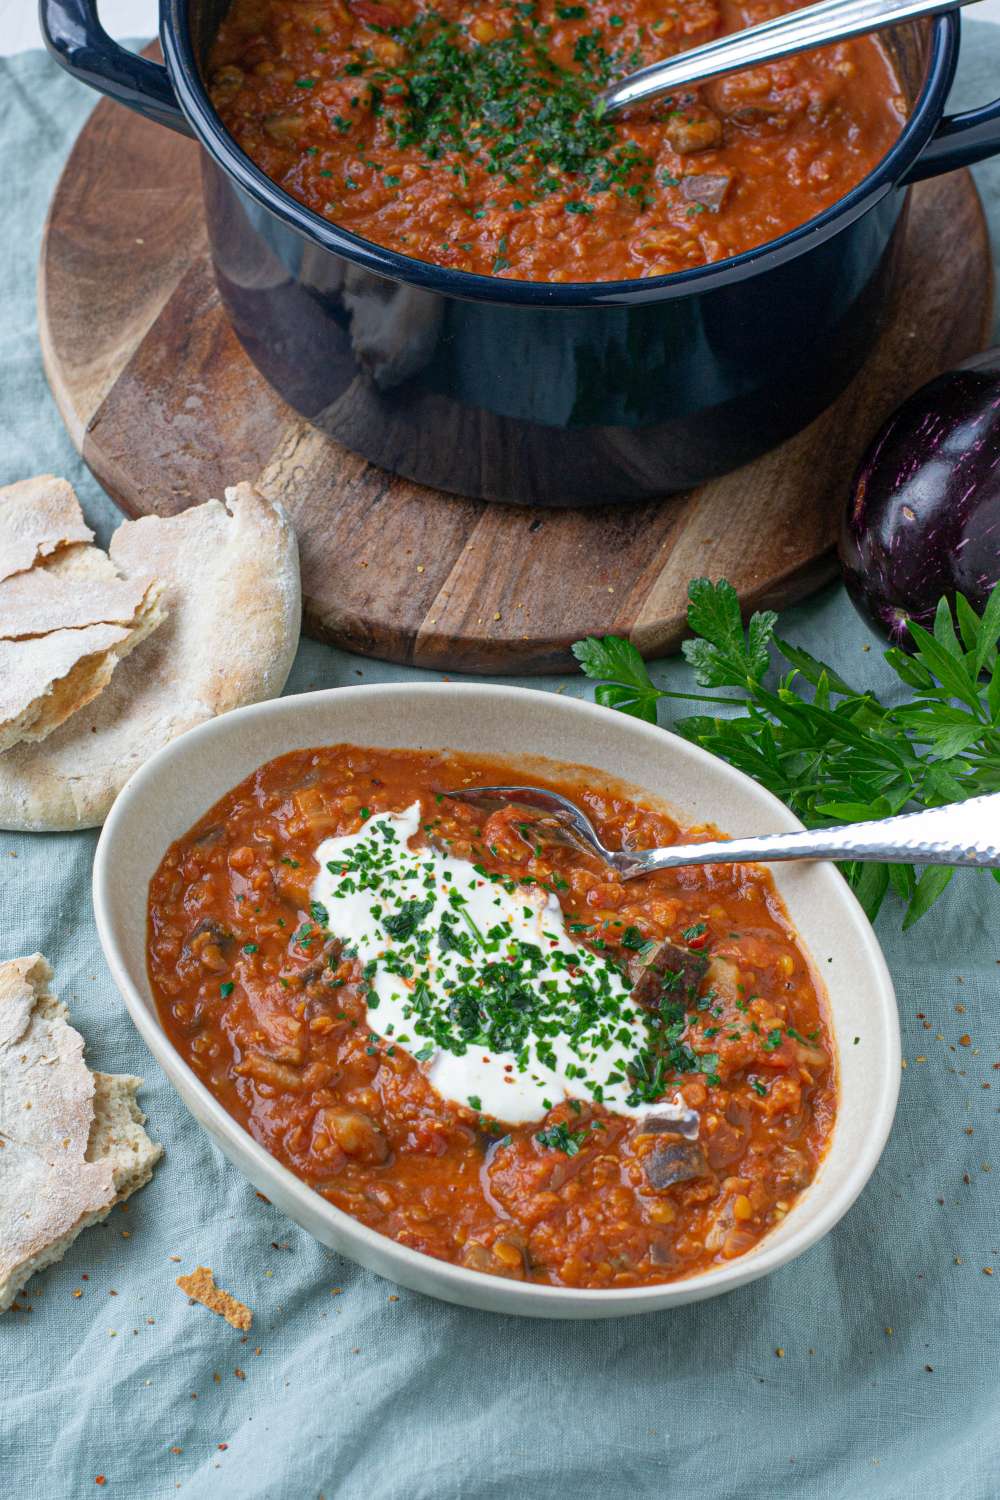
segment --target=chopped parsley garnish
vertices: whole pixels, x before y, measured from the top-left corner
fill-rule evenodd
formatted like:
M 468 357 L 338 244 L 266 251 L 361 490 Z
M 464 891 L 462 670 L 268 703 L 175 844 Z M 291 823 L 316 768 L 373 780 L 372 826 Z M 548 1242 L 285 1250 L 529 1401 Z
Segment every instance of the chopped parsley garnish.
M 393 916 L 384 917 L 382 924 L 391 937 L 401 941 L 412 937 L 421 922 L 433 908 L 435 900 L 431 897 L 422 901 L 411 899 L 405 902 Z
M 632 140 L 621 141 L 614 123 L 604 119 L 596 101 L 600 89 L 632 63 L 598 27 L 575 38 L 572 67 L 564 66 L 546 46 L 550 27 L 539 26 L 533 5 L 514 5 L 515 24 L 502 35 L 478 44 L 465 25 L 429 9 L 407 26 L 394 28 L 389 33 L 404 52 L 398 65 L 382 65 L 370 53 L 344 70 L 353 76 L 364 73 L 372 104 L 397 148 L 416 148 L 431 162 L 444 159 L 455 176 L 467 183 L 470 164 L 507 183 L 525 182 L 526 196 L 541 197 L 559 191 L 573 193 L 564 206 L 569 213 L 591 214 L 595 209 L 583 196 L 609 191 L 641 194 L 652 179 L 653 160 Z M 584 4 L 559 4 L 557 19 L 578 22 L 588 15 Z M 498 247 L 493 270 L 507 269 L 507 251 Z M 490 202 L 473 209 L 473 218 L 484 217 Z
M 322 900 L 311 903 L 312 921 L 301 924 L 292 941 L 304 948 L 338 929 L 337 903 L 351 899 L 351 945 L 338 949 L 335 965 L 357 957 L 369 1015 L 381 1005 L 383 1036 L 408 1047 L 418 1062 L 429 1063 L 438 1053 L 475 1054 L 530 1082 L 543 1109 L 564 1098 L 579 1113 L 582 1102 L 640 1109 L 673 1093 L 684 1076 L 700 1075 L 709 1087 L 721 1084 L 719 1053 L 705 1050 L 720 1035 L 736 1040 L 731 1013 L 714 988 L 701 996 L 685 992 L 681 974 L 668 971 L 656 1011 L 636 1006 L 622 963 L 622 951 L 643 952 L 651 946 L 639 928 L 609 914 L 604 920 L 563 923 L 541 895 L 553 885 L 544 875 L 515 878 L 487 868 L 481 844 L 473 842 L 469 861 L 410 844 L 412 831 L 433 838 L 434 824 L 421 824 L 416 810 L 376 817 L 320 855 Z M 573 1154 L 585 1136 L 554 1125 L 537 1136 L 543 1146 Z M 783 1027 L 767 1035 L 756 1028 L 766 1052 L 782 1044 Z M 684 934 L 693 942 L 704 934 L 705 923 L 697 923 Z M 472 1093 L 468 1107 L 480 1115 L 483 1099 Z M 568 935 L 586 933 L 586 947 Z M 609 944 L 596 934 L 607 930 Z
M 575 1156 L 586 1142 L 588 1131 L 571 1131 L 565 1122 L 561 1122 L 535 1134 L 535 1138 L 544 1148 L 561 1151 L 568 1156 Z

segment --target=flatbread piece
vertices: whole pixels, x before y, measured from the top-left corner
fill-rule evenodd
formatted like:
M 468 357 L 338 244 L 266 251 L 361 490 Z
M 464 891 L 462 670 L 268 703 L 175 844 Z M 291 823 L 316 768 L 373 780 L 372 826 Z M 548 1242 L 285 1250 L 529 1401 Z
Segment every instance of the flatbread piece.
M 61 1258 L 82 1229 L 105 1218 L 113 1206 L 147 1182 L 163 1150 L 142 1129 L 145 1119 L 134 1099 L 142 1080 L 129 1076 L 91 1073 L 83 1060 L 83 1037 L 69 1024 L 67 1008 L 50 993 L 51 968 L 40 954 L 0 964 L 0 1314 L 7 1309 L 31 1275 Z
M 165 619 L 158 601 L 162 589 L 147 571 L 128 580 L 121 578 L 107 555 L 86 541 L 67 539 L 73 535 L 89 536 L 73 492 L 66 483 L 45 478 L 0 490 L 0 545 L 6 518 L 9 536 L 17 532 L 13 561 L 34 558 L 29 566 L 0 579 L 0 755 L 22 741 L 37 743 L 103 692 L 119 662 Z
M 278 696 L 285 683 L 297 648 L 301 616 L 298 551 L 294 533 L 282 508 L 244 484 L 226 491 L 226 504 L 213 500 L 169 518 L 147 517 L 123 524 L 111 539 L 109 558 L 125 580 L 152 575 L 163 585 L 162 605 L 168 617 L 143 648 L 122 664 L 94 702 L 67 720 L 39 746 L 19 744 L 0 757 L 0 828 L 33 831 L 68 829 L 100 825 L 128 777 L 160 747 L 189 728 L 236 707 Z
M 86 524 L 74 491 L 67 481 L 47 474 L 0 488 L 0 580 L 32 568 L 36 562 L 71 544 L 93 541 L 93 533 Z
M 121 578 L 109 557 L 96 546 L 77 544 L 66 547 L 28 570 L 0 581 L 0 640 L 14 641 L 43 636 L 50 632 L 102 624 L 129 626 L 151 606 L 150 593 L 160 593 L 149 573 L 128 579 Z

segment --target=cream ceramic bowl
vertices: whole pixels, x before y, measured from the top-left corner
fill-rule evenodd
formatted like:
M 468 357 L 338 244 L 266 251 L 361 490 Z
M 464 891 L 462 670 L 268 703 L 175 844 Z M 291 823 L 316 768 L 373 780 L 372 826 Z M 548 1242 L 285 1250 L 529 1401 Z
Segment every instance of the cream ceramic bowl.
M 844 1216 L 876 1166 L 892 1123 L 900 1079 L 899 1027 L 891 979 L 867 919 L 833 865 L 817 863 L 775 865 L 775 877 L 788 912 L 827 990 L 837 1047 L 841 1100 L 832 1142 L 818 1175 L 779 1227 L 744 1257 L 676 1283 L 616 1290 L 578 1290 L 513 1282 L 454 1266 L 401 1246 L 336 1209 L 270 1156 L 220 1105 L 175 1051 L 162 1028 L 150 993 L 144 956 L 148 883 L 167 847 L 237 783 L 266 761 L 293 749 L 344 742 L 381 747 L 442 748 L 514 759 L 530 774 L 532 756 L 594 768 L 597 781 L 623 783 L 674 810 L 685 824 L 711 822 L 734 836 L 799 828 L 790 812 L 751 780 L 674 735 L 604 708 L 545 692 L 496 686 L 423 684 L 352 687 L 286 698 L 235 711 L 191 731 L 159 751 L 128 783 L 111 810 L 98 846 L 93 879 L 94 909 L 104 954 L 139 1032 L 192 1113 L 258 1189 L 323 1243 L 408 1288 L 483 1310 L 546 1317 L 591 1318 L 660 1310 L 713 1296 L 761 1277 L 810 1248 Z

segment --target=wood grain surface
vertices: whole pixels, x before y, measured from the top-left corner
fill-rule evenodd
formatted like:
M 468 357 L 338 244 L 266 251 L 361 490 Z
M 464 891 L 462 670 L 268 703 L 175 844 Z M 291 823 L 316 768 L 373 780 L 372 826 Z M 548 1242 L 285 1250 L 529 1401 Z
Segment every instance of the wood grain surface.
M 39 269 L 40 329 L 46 372 L 71 435 L 98 481 L 128 515 L 171 514 L 246 478 L 287 505 L 301 544 L 306 630 L 354 651 L 429 668 L 493 673 L 558 671 L 569 664 L 568 644 L 587 633 L 627 633 L 649 657 L 673 650 L 683 634 L 687 582 L 692 576 L 729 577 L 747 608 L 793 603 L 835 573 L 832 548 L 852 469 L 874 430 L 904 395 L 938 371 L 984 346 L 990 330 L 992 291 L 988 236 L 976 190 L 965 171 L 921 184 L 913 190 L 896 300 L 871 361 L 836 404 L 804 431 L 762 459 L 700 489 L 648 505 L 577 512 L 521 509 L 446 496 L 383 472 L 330 440 L 288 408 L 257 373 L 223 316 L 207 255 L 196 145 L 105 100 L 97 106 L 78 139 L 51 204 Z

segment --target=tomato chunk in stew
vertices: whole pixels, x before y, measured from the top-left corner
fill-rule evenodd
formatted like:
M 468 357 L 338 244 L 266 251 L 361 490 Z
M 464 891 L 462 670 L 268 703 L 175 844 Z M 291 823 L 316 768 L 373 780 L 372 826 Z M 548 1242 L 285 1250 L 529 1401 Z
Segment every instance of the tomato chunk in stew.
M 656 0 L 481 0 L 474 6 L 448 0 L 234 0 L 211 51 L 208 73 L 213 104 L 238 145 L 282 188 L 327 220 L 394 251 L 462 271 L 540 282 L 589 282 L 658 276 L 718 261 L 774 239 L 828 208 L 866 176 L 896 140 L 906 116 L 905 99 L 883 43 L 871 35 L 733 75 L 621 116 L 603 117 L 594 103 L 603 86 L 639 67 L 794 8 L 794 0 L 680 0 L 666 8 Z
M 339 1208 L 402 1244 L 478 1271 L 551 1285 L 606 1289 L 672 1281 L 740 1256 L 782 1219 L 812 1179 L 829 1141 L 837 1106 L 834 1050 L 821 992 L 765 869 L 733 865 L 660 872 L 624 883 L 593 857 L 551 840 L 531 809 L 479 809 L 444 795 L 450 790 L 526 779 L 516 766 L 443 752 L 389 751 L 343 746 L 293 752 L 266 764 L 229 793 L 167 852 L 149 886 L 148 972 L 163 1023 L 177 1049 L 231 1114 L 278 1159 Z M 582 768 L 553 768 L 554 780 L 530 779 L 568 794 L 587 810 L 606 845 L 641 847 L 712 835 L 709 829 L 681 830 L 665 815 Z

